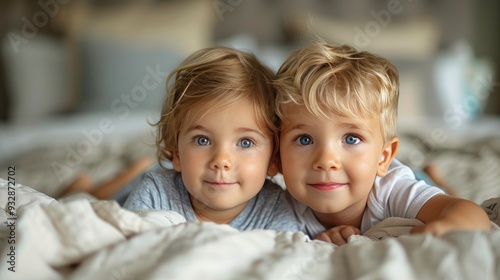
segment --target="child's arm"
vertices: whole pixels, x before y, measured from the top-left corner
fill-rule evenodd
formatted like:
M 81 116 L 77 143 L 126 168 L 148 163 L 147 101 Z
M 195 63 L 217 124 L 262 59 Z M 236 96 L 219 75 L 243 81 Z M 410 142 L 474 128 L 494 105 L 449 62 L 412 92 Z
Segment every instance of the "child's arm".
M 411 233 L 431 233 L 434 235 L 438 236 L 450 231 L 457 230 L 490 230 L 490 225 L 489 218 L 483 209 L 478 205 L 471 201 L 441 194 L 434 196 L 425 203 L 418 213 L 416 218 L 426 224 L 420 227 L 416 227 L 412 229 Z

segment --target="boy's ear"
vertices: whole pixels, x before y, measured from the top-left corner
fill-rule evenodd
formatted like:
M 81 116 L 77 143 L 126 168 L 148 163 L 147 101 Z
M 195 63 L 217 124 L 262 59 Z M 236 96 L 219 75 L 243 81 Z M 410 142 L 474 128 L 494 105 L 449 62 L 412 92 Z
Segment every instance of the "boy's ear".
M 276 175 L 280 169 L 280 163 L 279 156 L 274 156 L 271 160 L 268 167 L 267 175 L 272 177 Z
M 173 152 L 172 161 L 173 166 L 175 171 L 180 172 L 181 172 L 181 164 L 178 152 L 177 150 Z
M 384 148 L 381 154 L 380 160 L 378 164 L 377 175 L 381 177 L 386 175 L 391 162 L 394 158 L 398 149 L 399 145 L 399 138 L 396 136 L 386 143 Z

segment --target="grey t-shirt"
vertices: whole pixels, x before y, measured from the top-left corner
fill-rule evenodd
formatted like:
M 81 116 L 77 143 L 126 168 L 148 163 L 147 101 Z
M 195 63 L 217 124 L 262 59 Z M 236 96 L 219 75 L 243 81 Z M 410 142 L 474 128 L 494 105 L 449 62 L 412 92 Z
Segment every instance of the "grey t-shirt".
M 187 221 L 198 221 L 192 208 L 188 192 L 183 183 L 180 173 L 176 172 L 168 172 L 162 171 L 147 172 L 143 179 L 126 200 L 123 207 L 131 210 L 144 209 L 171 210 L 180 214 L 185 217 Z M 262 189 L 255 197 L 251 199 L 243 211 L 234 219 L 228 225 L 240 230 L 265 229 L 271 229 L 281 231 L 299 231 L 299 222 L 293 210 L 291 202 L 289 198 L 281 187 L 269 180 L 266 180 Z

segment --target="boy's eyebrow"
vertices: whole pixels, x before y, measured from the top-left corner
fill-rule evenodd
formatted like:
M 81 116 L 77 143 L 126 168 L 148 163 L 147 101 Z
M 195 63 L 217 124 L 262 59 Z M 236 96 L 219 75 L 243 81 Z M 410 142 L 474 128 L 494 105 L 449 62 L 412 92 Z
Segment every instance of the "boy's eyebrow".
M 347 123 L 343 123 L 340 125 L 344 126 L 348 129 L 359 130 L 367 132 L 372 135 L 373 135 L 373 133 L 369 126 L 368 126 L 363 123 L 354 123 L 348 122 L 350 123 L 345 122 Z
M 296 129 L 302 129 L 307 126 L 304 124 L 298 123 L 300 124 L 296 124 L 291 127 L 288 127 L 286 124 L 282 126 L 285 128 L 281 130 L 283 131 L 281 132 L 287 132 L 292 131 Z
M 362 123 L 343 122 L 343 123 L 339 124 L 347 129 L 365 131 L 373 135 L 373 133 L 369 126 L 366 125 Z M 282 129 L 283 134 L 284 133 L 289 132 L 298 129 L 300 130 L 308 126 L 305 124 L 300 123 L 294 125 L 288 128 L 285 124 L 284 127 L 286 129 Z

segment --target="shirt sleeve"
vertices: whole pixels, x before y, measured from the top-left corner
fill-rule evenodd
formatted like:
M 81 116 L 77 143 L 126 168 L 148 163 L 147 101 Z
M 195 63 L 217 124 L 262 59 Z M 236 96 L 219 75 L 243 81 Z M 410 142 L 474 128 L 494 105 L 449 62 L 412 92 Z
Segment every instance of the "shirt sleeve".
M 125 202 L 123 208 L 131 210 L 150 209 L 161 209 L 161 193 L 158 185 L 152 176 L 151 173 L 147 173 L 144 177 L 134 189 L 129 196 Z
M 423 205 L 436 194 L 444 194 L 443 190 L 435 186 L 429 185 L 425 181 L 416 179 L 414 173 L 410 168 L 395 160 L 394 164 L 387 175 L 381 178 L 377 178 L 374 189 L 379 197 L 377 203 L 384 213 L 381 218 L 394 217 L 398 217 L 414 219 L 417 215 Z

